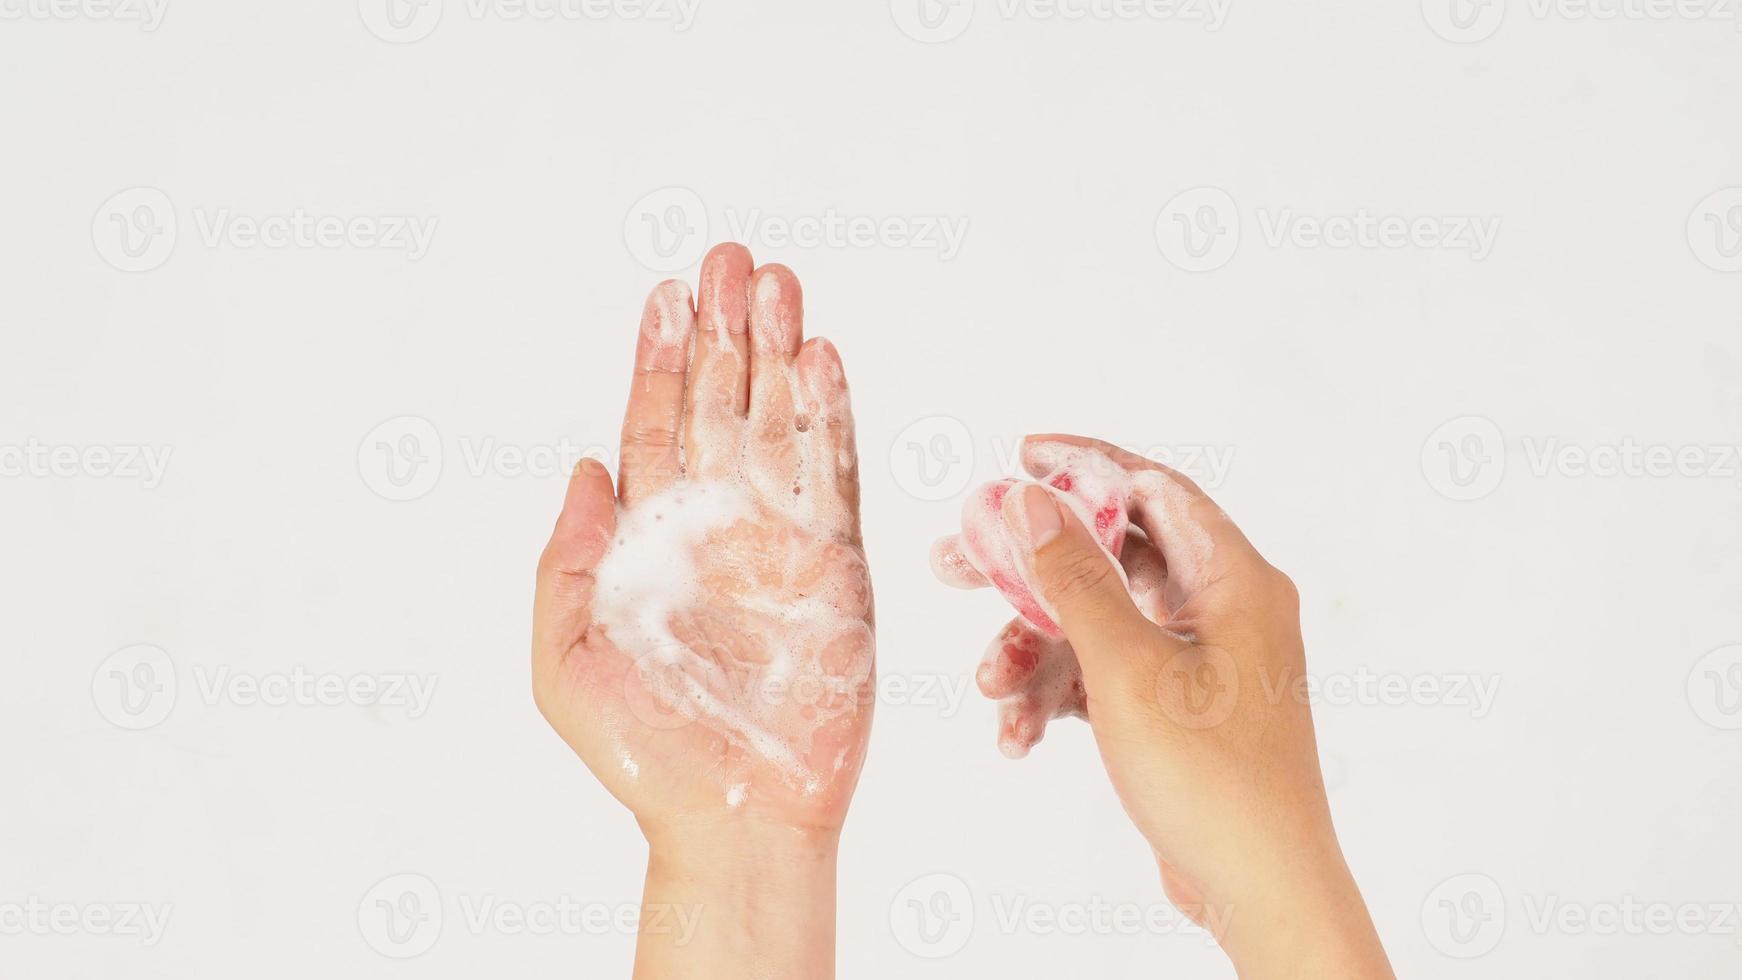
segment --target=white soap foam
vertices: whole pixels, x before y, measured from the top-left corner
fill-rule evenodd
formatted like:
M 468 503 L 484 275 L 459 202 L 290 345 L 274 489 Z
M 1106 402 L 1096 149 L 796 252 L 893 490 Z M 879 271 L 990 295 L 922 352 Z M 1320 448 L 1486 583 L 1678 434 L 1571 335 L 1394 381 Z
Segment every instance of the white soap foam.
M 709 537 L 740 522 L 797 524 L 792 514 L 771 513 L 734 481 L 681 481 L 621 512 L 617 532 L 596 573 L 595 617 L 614 645 L 626 655 L 673 668 L 636 672 L 669 706 L 774 764 L 794 787 L 813 794 L 822 788 L 822 779 L 805 760 L 816 728 L 856 705 L 827 698 L 838 690 L 855 694 L 854 676 L 869 673 L 870 649 L 835 690 L 799 687 L 798 680 L 817 681 L 808 671 L 829 641 L 850 630 L 868 631 L 862 619 L 850 612 L 847 597 L 825 594 L 790 597 L 745 594 L 735 607 L 779 622 L 779 630 L 754 637 L 769 662 L 722 664 L 718 656 L 689 648 L 672 630 L 673 618 L 706 605 L 699 563 L 723 546 Z M 797 703 L 814 708 L 807 717 L 791 709 Z M 813 547 L 819 548 L 833 537 L 822 537 Z M 789 580 L 801 569 L 787 568 Z

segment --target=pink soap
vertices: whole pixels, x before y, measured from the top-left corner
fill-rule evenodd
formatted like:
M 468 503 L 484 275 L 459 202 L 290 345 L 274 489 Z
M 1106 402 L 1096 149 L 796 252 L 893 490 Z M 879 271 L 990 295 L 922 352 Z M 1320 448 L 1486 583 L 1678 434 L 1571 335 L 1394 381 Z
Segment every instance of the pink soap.
M 962 521 L 961 551 L 971 565 L 993 585 L 1026 621 L 1048 636 L 1061 639 L 1063 634 L 1051 613 L 1029 585 L 1002 516 L 1003 500 L 1019 481 L 1004 479 L 979 487 L 965 502 Z M 1125 539 L 1128 522 L 1126 507 L 1130 481 L 1124 470 L 1097 452 L 1069 453 L 1041 482 L 1069 507 L 1110 556 L 1114 569 L 1120 569 L 1118 558 Z

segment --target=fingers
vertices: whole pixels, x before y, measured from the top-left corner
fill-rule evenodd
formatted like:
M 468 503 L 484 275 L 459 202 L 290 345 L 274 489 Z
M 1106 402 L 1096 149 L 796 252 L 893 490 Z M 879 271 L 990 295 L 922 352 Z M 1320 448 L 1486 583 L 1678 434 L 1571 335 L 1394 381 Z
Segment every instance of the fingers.
M 607 550 L 615 527 L 615 497 L 609 472 L 596 459 L 583 459 L 572 474 L 559 518 L 539 562 L 535 594 L 534 645 L 535 670 L 548 670 L 583 638 L 591 624 L 594 572 Z
M 1009 622 L 988 646 L 975 674 L 976 685 L 985 697 L 995 700 L 1011 697 L 1026 687 L 1034 676 L 1046 644 L 1053 642 L 1019 617 Z
M 1093 686 L 1098 675 L 1113 679 L 1134 661 L 1133 647 L 1164 650 L 1184 648 L 1186 642 L 1156 627 L 1140 612 L 1115 564 L 1069 507 L 1062 506 L 1051 491 L 1037 484 L 1022 484 L 1007 494 L 1003 503 L 1003 518 L 1031 589 L 1045 604 L 1075 650 L 1088 682 Z
M 1076 655 L 1067 642 L 1049 637 L 1019 616 L 1007 624 L 987 647 L 975 676 L 977 685 L 983 695 L 994 700 L 1009 697 L 1031 683 L 1042 670 L 1042 666 L 1055 655 L 1074 664 Z M 1143 535 L 1134 532 L 1127 535 L 1120 559 L 1126 573 L 1134 602 L 1143 616 L 1156 624 L 1165 624 L 1169 614 L 1160 599 L 1166 573 L 1159 554 Z M 934 556 L 941 551 L 947 555 L 959 545 L 952 536 L 940 540 L 934 547 Z M 953 555 L 969 573 L 979 575 L 961 556 L 958 549 Z M 1081 705 L 1070 705 L 1067 698 L 1066 712 Z
M 1262 574 L 1270 568 L 1234 522 L 1189 478 L 1166 466 L 1098 440 L 1068 435 L 1036 434 L 1024 439 L 1022 457 L 1025 468 L 1040 477 L 1050 473 L 1070 451 L 1088 449 L 1104 456 L 1131 476 L 1129 503 L 1135 523 L 1142 528 L 1165 556 L 1168 572 L 1168 598 L 1175 608 L 1187 598 L 1222 578 Z
M 755 271 L 751 277 L 749 307 L 750 389 L 745 474 L 755 489 L 767 500 L 789 500 L 802 510 L 812 503 L 792 493 L 800 478 L 799 442 L 795 426 L 797 410 L 793 367 L 802 339 L 802 296 L 797 279 L 787 267 L 770 264 Z
M 622 432 L 620 490 L 625 505 L 656 492 L 679 479 L 682 465 L 680 425 L 684 409 L 685 382 L 694 330 L 694 313 L 688 286 L 678 281 L 667 281 L 654 288 L 645 305 L 635 357 L 635 371 Z
M 938 539 L 933 545 L 931 551 L 931 566 L 937 578 L 945 584 L 964 590 L 988 587 L 992 583 L 974 567 L 962 550 L 962 543 L 959 535 L 952 534 Z
M 1001 753 L 1011 759 L 1023 759 L 1042 738 L 1050 715 L 1033 694 L 1025 693 L 1000 701 L 998 708 L 998 746 Z
M 790 370 L 799 351 L 803 335 L 803 310 L 802 291 L 796 276 L 784 265 L 770 264 L 756 270 L 751 279 L 749 312 L 750 392 L 749 411 L 753 419 L 791 419 L 793 412 Z
M 795 428 L 810 435 L 805 453 L 809 482 L 820 490 L 831 490 L 853 513 L 857 514 L 858 492 L 857 460 L 854 425 L 845 373 L 838 351 L 827 339 L 815 337 L 803 342 L 795 361 L 801 402 L 794 423 Z
M 994 642 L 977 676 L 982 691 L 999 699 L 999 748 L 1008 758 L 1022 758 L 1043 736 L 1048 722 L 1063 715 L 1082 714 L 1086 703 L 1081 671 L 1068 643 L 1052 639 L 1020 620 L 1010 623 Z M 1000 676 L 999 672 L 1013 666 L 1017 669 L 1009 676 Z
M 689 370 L 684 445 L 686 471 L 703 478 L 718 478 L 731 472 L 741 452 L 740 431 L 748 409 L 750 357 L 749 344 L 749 293 L 753 259 L 743 246 L 729 242 L 713 248 L 702 262 L 697 307 L 697 327 L 694 357 Z

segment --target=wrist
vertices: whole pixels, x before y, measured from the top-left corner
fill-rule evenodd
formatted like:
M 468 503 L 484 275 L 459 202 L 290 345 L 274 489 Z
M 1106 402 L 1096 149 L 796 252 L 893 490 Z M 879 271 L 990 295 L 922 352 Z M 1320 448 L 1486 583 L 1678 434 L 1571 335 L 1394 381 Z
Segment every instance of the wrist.
M 649 852 L 637 976 L 708 978 L 712 980 L 741 976 L 796 976 L 826 978 L 833 975 L 838 831 L 774 827 L 741 820 L 718 824 L 644 826 Z M 650 934 L 646 924 L 662 918 L 668 923 L 681 919 L 669 910 L 683 910 L 694 925 L 679 946 L 668 936 Z M 742 973 L 720 968 L 720 964 L 740 964 Z
M 1364 901 L 1339 849 L 1333 843 L 1328 849 L 1276 861 L 1263 870 L 1262 882 L 1244 890 L 1240 899 L 1231 904 L 1221 942 L 1242 980 L 1325 976 L 1348 980 L 1379 980 L 1393 976 Z
M 836 828 L 787 826 L 743 819 L 639 822 L 649 848 L 650 863 L 658 863 L 662 868 L 695 874 L 710 872 L 740 876 L 750 876 L 833 863 L 838 853 L 840 830 Z

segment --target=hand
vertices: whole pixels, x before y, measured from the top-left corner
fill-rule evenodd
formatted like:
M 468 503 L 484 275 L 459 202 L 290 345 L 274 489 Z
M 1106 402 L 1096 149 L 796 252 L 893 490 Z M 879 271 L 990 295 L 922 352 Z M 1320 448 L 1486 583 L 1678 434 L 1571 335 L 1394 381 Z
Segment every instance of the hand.
M 728 975 L 719 964 L 787 963 L 787 975 L 826 976 L 832 969 L 835 844 L 862 764 L 871 720 L 873 657 L 870 584 L 859 535 L 856 451 L 845 376 L 834 348 L 820 337 L 804 342 L 800 285 L 784 266 L 757 268 L 741 245 L 715 248 L 703 262 L 698 309 L 683 284 L 668 281 L 655 289 L 642 316 L 616 492 L 606 468 L 588 459 L 577 468 L 539 569 L 533 633 L 533 689 L 540 711 L 611 792 L 633 812 L 650 844 L 649 902 L 705 904 L 697 948 L 681 952 L 642 937 L 641 966 L 654 975 Z
M 1030 436 L 1023 446 L 1024 467 L 1043 483 L 1013 484 L 996 494 L 999 534 L 976 530 L 971 503 L 963 538 L 941 541 L 934 558 L 947 579 L 959 585 L 995 584 L 1027 612 L 1001 634 L 979 671 L 981 688 L 1001 703 L 1001 745 L 1026 751 L 1052 715 L 1085 713 L 1120 801 L 1157 855 L 1166 892 L 1187 913 L 1212 926 L 1243 977 L 1391 977 L 1386 958 L 1340 851 L 1322 782 L 1309 703 L 1304 695 L 1305 663 L 1295 586 L 1262 558 L 1233 522 L 1189 478 L 1096 440 L 1067 436 Z M 1095 500 L 1119 496 L 1137 531 L 1096 518 Z M 1060 681 L 1080 668 L 1080 688 L 1059 697 Z

